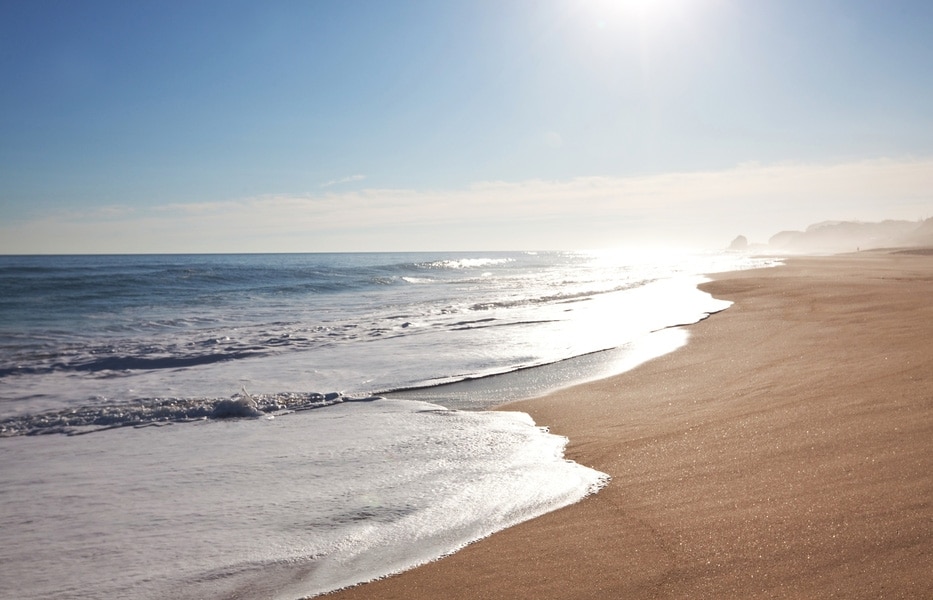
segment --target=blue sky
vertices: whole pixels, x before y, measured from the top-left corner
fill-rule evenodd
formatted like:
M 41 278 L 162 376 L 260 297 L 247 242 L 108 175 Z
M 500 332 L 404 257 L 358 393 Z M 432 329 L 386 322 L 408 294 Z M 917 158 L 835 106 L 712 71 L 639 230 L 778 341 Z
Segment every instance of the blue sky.
M 588 248 L 634 245 L 650 242 L 723 246 L 740 232 L 760 242 L 777 231 L 827 219 L 927 218 L 933 214 L 933 2 L 810 0 L 514 0 L 484 1 L 126 2 L 0 0 L 0 252 L 133 252 Z

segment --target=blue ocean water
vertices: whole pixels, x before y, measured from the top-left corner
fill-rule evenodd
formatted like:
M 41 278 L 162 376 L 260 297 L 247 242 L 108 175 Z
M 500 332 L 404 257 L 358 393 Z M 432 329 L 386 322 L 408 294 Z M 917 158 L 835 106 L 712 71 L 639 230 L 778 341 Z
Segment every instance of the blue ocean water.
M 728 254 L 640 256 L 585 253 L 513 253 L 52 256 L 0 257 L 0 418 L 93 405 L 121 405 L 165 399 L 225 399 L 245 388 L 254 393 L 329 392 L 363 395 L 501 373 L 620 346 L 648 330 L 688 321 L 704 311 L 702 296 L 661 287 L 642 305 L 634 304 L 636 294 L 652 282 L 668 282 L 715 270 L 752 266 L 751 259 Z
M 567 252 L 82 256 L 0 256 L 0 524 L 7 542 L 0 556 L 0 597 L 219 597 L 242 590 L 264 597 L 298 597 L 381 576 L 437 557 L 503 527 L 580 499 L 606 482 L 601 474 L 562 459 L 563 441 L 517 412 L 467 412 L 618 370 L 683 343 L 684 334 L 672 326 L 695 322 L 729 305 L 695 289 L 703 273 L 765 266 L 767 261 L 734 254 L 628 254 Z

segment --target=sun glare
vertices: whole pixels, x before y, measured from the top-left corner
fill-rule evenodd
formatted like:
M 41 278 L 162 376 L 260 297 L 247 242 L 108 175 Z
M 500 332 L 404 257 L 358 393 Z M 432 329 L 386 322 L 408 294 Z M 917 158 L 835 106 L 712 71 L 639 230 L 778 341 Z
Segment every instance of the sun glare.
M 607 21 L 619 21 L 637 24 L 641 29 L 652 30 L 664 27 L 669 21 L 682 19 L 691 8 L 697 4 L 698 0 L 591 0 L 588 5 L 600 27 L 605 27 Z
M 703 47 L 710 30 L 710 14 L 718 3 L 714 0 L 586 0 L 577 5 L 584 36 L 591 34 L 595 28 L 600 35 L 580 39 L 580 46 L 598 59 L 610 57 L 613 61 L 626 57 L 635 57 L 643 73 L 651 73 L 675 63 L 687 64 L 697 55 L 694 50 Z
M 623 8 L 644 16 L 655 14 L 662 15 L 673 8 L 677 4 L 683 4 L 683 1 L 671 0 L 622 0 L 617 3 Z

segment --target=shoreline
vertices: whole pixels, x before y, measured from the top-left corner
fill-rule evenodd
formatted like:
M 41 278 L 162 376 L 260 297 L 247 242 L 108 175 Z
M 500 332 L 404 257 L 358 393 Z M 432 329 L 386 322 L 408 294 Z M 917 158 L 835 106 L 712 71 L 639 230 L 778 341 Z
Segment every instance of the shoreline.
M 428 402 L 456 410 L 500 410 L 511 403 L 552 394 L 568 388 L 619 375 L 655 358 L 685 346 L 687 335 L 682 329 L 687 325 L 679 324 L 649 332 L 618 347 L 593 351 L 544 364 L 527 366 L 500 373 L 466 378 L 452 382 L 376 393 L 380 397 Z M 708 315 L 696 321 L 707 319 Z
M 452 409 L 475 410 L 492 410 L 509 403 L 552 394 L 566 388 L 619 375 L 659 356 L 674 351 L 686 344 L 685 326 L 692 325 L 728 308 L 731 303 L 719 301 L 698 289 L 698 284 L 707 280 L 705 275 L 689 275 L 677 274 L 654 281 L 646 281 L 625 291 L 635 295 L 624 298 L 615 310 L 643 310 L 647 307 L 636 300 L 637 295 L 660 285 L 683 287 L 677 290 L 666 290 L 667 294 L 697 294 L 688 309 L 686 303 L 666 318 L 645 317 L 653 327 L 627 327 L 610 346 L 594 347 L 581 353 L 515 366 L 502 365 L 503 371 L 459 376 L 452 380 L 372 392 L 376 395 L 392 398 L 426 401 Z
M 735 305 L 712 318 L 687 326 L 691 339 L 685 347 L 615 376 L 499 407 L 529 413 L 538 424 L 570 439 L 565 457 L 613 476 L 612 482 L 593 497 L 498 533 L 445 558 L 389 578 L 328 594 L 327 598 L 548 598 L 826 597 L 933 597 L 928 571 L 933 559 L 933 380 L 933 261 L 926 249 L 909 254 L 879 251 L 829 257 L 792 257 L 781 267 L 717 274 L 700 288 Z

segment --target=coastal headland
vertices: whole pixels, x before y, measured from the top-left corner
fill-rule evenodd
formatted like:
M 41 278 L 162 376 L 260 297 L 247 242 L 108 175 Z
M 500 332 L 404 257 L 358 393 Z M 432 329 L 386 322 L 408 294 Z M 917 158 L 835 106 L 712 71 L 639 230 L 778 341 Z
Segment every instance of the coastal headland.
M 612 475 L 612 482 L 594 497 L 495 534 L 443 559 L 402 574 L 327 595 L 335 599 L 490 598 L 933 598 L 933 323 L 933 251 L 920 250 L 882 250 L 829 257 L 791 258 L 781 267 L 716 275 L 702 289 L 735 303 L 731 308 L 691 327 L 688 346 L 620 375 L 500 408 L 530 413 L 537 423 L 569 438 L 566 457 Z

